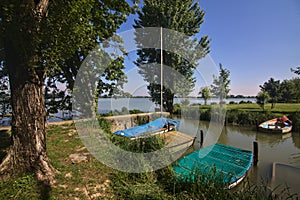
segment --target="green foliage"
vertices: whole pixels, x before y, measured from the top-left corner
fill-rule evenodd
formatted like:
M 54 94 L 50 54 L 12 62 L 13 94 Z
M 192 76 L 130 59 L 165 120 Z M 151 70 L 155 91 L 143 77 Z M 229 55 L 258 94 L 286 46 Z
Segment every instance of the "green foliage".
M 37 4 L 41 1 L 24 2 L 3 0 L 0 4 L 1 8 L 0 23 L 1 27 L 0 32 L 0 48 L 4 54 L 0 59 L 9 69 L 13 65 L 19 69 L 13 73 L 20 73 L 20 77 L 24 77 L 28 71 L 32 74 L 38 74 L 42 78 L 41 82 L 45 82 L 45 77 L 47 76 L 46 82 L 47 86 L 45 93 L 46 101 L 48 112 L 53 113 L 59 110 L 71 110 L 70 96 L 79 67 L 88 54 L 93 49 L 105 40 L 113 36 L 122 23 L 126 21 L 127 16 L 134 12 L 135 6 L 131 6 L 125 0 L 117 1 L 96 1 L 92 0 L 76 1 L 69 1 L 65 0 L 57 2 L 51 1 L 44 1 L 48 5 L 45 10 L 41 13 L 36 12 Z M 124 67 L 122 56 L 114 59 L 108 69 L 100 75 L 104 79 L 99 79 L 98 90 L 99 95 L 105 92 L 111 94 L 113 89 L 116 94 L 126 79 L 126 77 L 123 71 Z M 120 44 L 121 40 L 115 37 L 112 42 Z M 65 89 L 60 88 L 61 84 L 67 85 Z M 8 60 L 11 56 L 8 55 L 14 55 L 12 60 Z M 20 66 L 24 67 L 24 72 Z
M 275 107 L 275 103 L 277 103 L 280 92 L 279 90 L 280 82 L 279 80 L 274 80 L 274 78 L 270 78 L 269 80 L 262 85 L 260 85 L 261 91 L 264 91 L 268 93 L 269 94 L 272 105 L 272 109 L 273 108 Z
M 98 117 L 98 121 L 101 128 L 104 132 L 105 133 L 111 133 L 111 126 L 112 126 L 110 122 L 106 119 L 102 117 Z
M 290 113 L 288 116 L 288 117 L 292 122 L 294 125 L 293 124 L 293 129 L 296 131 L 300 131 L 300 111 L 298 111 L 296 112 Z
M 219 65 L 220 69 L 219 76 L 217 77 L 214 76 L 213 84 L 211 86 L 211 92 L 214 96 L 219 98 L 220 99 L 220 103 L 222 103 L 225 98 L 227 98 L 228 95 L 230 90 L 229 88 L 230 80 L 229 78 L 230 72 L 228 69 L 223 68 L 221 62 Z
M 300 78 L 295 78 L 288 80 L 284 80 L 281 82 L 278 80 L 276 81 L 272 78 L 266 82 L 261 86 L 260 85 L 261 91 L 267 92 L 271 98 L 267 101 L 272 103 L 272 107 L 274 110 L 275 104 L 276 103 L 299 103 L 300 101 L 300 92 L 298 88 L 300 88 Z
M 207 100 L 211 98 L 212 97 L 211 92 L 209 88 L 210 87 L 205 87 L 201 88 L 201 89 L 199 93 L 204 100 L 205 102 L 205 106 L 207 104 Z
M 163 107 L 168 112 L 173 113 L 173 99 L 175 95 L 182 97 L 190 93 L 195 83 L 195 79 L 193 76 L 193 69 L 195 69 L 197 61 L 205 56 L 209 51 L 209 41 L 207 36 L 203 36 L 200 40 L 197 39 L 183 38 L 179 34 L 175 36 L 166 30 L 163 31 L 163 36 L 167 37 L 163 43 L 167 43 L 176 48 L 175 50 L 181 49 L 181 55 L 171 51 L 163 50 L 163 65 L 167 66 L 174 71 L 164 71 L 163 83 Z M 189 37 L 194 36 L 200 31 L 199 27 L 203 23 L 204 11 L 200 8 L 199 3 L 192 0 L 183 1 L 179 0 L 171 0 L 167 1 L 161 0 L 145 0 L 142 9 L 138 13 L 139 18 L 135 22 L 134 28 L 157 27 L 158 31 L 160 27 L 175 31 Z M 138 57 L 135 63 L 139 68 L 139 72 L 148 84 L 148 88 L 152 101 L 161 105 L 160 94 L 161 87 L 160 82 L 160 71 L 154 63 L 161 63 L 161 48 L 143 48 L 144 40 L 148 41 L 146 33 L 138 33 L 135 38 L 137 43 L 142 48 L 137 50 Z M 182 76 L 184 80 L 179 79 Z
M 269 93 L 266 91 L 260 91 L 257 96 L 256 98 L 257 102 L 257 104 L 259 104 L 263 109 L 264 111 L 265 107 L 265 104 L 269 101 L 270 97 Z

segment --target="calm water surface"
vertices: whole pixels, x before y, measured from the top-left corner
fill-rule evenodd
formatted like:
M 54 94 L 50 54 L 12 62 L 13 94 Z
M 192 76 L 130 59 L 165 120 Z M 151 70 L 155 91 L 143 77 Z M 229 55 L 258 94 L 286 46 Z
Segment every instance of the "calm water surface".
M 258 160 L 258 165 L 252 167 L 248 175 L 249 179 L 253 181 L 271 181 L 272 175 L 272 168 L 273 162 L 282 163 L 295 166 L 300 168 L 300 133 L 295 132 L 282 135 L 270 134 L 258 132 L 251 127 L 228 126 L 223 128 L 222 132 L 218 140 L 219 143 L 225 144 L 249 150 L 253 150 L 253 141 L 257 141 L 259 150 Z M 181 119 L 180 131 L 195 136 L 196 131 L 198 128 L 204 131 L 205 138 L 210 125 L 209 122 L 201 122 L 194 120 Z M 285 184 L 285 182 L 292 187 L 292 191 L 300 194 L 300 170 L 289 169 L 289 177 L 293 177 L 293 179 L 282 179 L 272 184 Z M 278 177 L 288 177 L 285 169 L 280 170 L 276 171 Z
M 159 105 L 156 104 L 151 101 L 150 98 L 99 98 L 98 103 L 98 112 L 102 114 L 103 113 L 107 113 L 107 112 L 116 110 L 121 111 L 123 107 L 125 107 L 129 110 L 137 109 L 142 111 L 145 112 L 151 112 L 155 111 L 155 108 L 159 108 Z M 242 101 L 246 102 L 249 101 L 255 104 L 256 100 L 255 98 L 229 98 L 224 100 L 227 102 L 225 103 L 234 102 L 238 103 Z M 189 102 L 189 104 L 204 104 L 204 100 L 201 98 L 186 98 Z M 174 104 L 180 104 L 184 99 L 180 98 L 174 98 Z M 207 101 L 207 104 L 216 103 L 220 102 L 219 101 L 218 99 L 211 99 Z

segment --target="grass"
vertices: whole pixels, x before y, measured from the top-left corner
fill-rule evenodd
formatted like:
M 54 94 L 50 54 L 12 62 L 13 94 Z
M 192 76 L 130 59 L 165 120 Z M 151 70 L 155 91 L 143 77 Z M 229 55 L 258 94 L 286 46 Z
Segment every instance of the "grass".
M 296 112 L 300 112 L 300 104 L 284 103 L 276 103 L 274 108 L 272 110 L 271 108 L 271 104 L 266 104 L 265 106 L 265 110 L 266 112 L 281 113 L 287 113 Z M 238 110 L 251 111 L 260 112 L 264 112 L 261 107 L 257 104 L 227 104 L 226 106 L 227 110 Z
M 226 104 L 226 107 L 227 111 L 234 110 L 252 111 L 255 112 L 268 112 L 279 113 L 283 113 L 300 112 L 300 103 L 276 103 L 274 108 L 272 110 L 271 108 L 271 104 L 266 104 L 265 106 L 265 110 L 262 109 L 258 104 L 252 103 L 244 103 L 242 104 Z M 211 108 L 211 105 L 200 105 L 198 106 L 191 106 L 195 108 L 199 107 L 202 110 L 206 110 Z
M 30 174 L 24 176 L 16 179 L 11 179 L 0 183 L 0 199 L 52 199 L 56 200 L 73 199 L 168 199 L 263 199 L 281 199 L 281 196 L 266 195 L 267 187 L 249 186 L 250 184 L 243 186 L 238 190 L 225 190 L 222 185 L 212 182 L 206 182 L 204 186 L 201 180 L 206 178 L 201 177 L 200 181 L 193 183 L 182 183 L 174 178 L 174 173 L 171 166 L 152 172 L 135 174 L 117 171 L 110 168 L 104 165 L 93 157 L 88 155 L 87 162 L 73 163 L 69 155 L 75 153 L 88 153 L 81 141 L 77 133 L 73 124 L 67 125 L 49 126 L 47 132 L 47 142 L 48 154 L 53 165 L 59 172 L 56 176 L 56 182 L 54 186 L 47 191 L 42 190 L 36 181 L 34 176 Z M 6 138 L 4 141 L 0 140 L 0 149 L 4 151 L 7 149 L 9 141 L 9 132 L 1 132 L 1 137 Z M 120 143 L 125 149 L 126 141 L 122 139 L 114 138 L 115 142 Z M 162 144 L 155 142 L 153 148 L 156 148 Z M 144 142 L 152 143 L 150 139 Z M 130 148 L 135 147 L 131 143 Z
M 294 131 L 298 131 L 300 128 L 300 103 L 276 103 L 274 108 L 271 109 L 271 104 L 266 104 L 264 111 L 258 104 L 252 103 L 246 103 L 238 104 L 227 104 L 222 107 L 222 110 L 226 111 L 226 122 L 230 124 L 239 125 L 256 125 L 256 121 L 257 122 L 261 123 L 267 120 L 278 117 L 281 117 L 286 114 L 293 123 L 293 127 Z M 201 120 L 206 121 L 210 121 L 212 114 L 215 116 L 222 115 L 222 112 L 218 112 L 218 109 L 212 109 L 212 105 L 194 105 L 182 107 L 176 104 L 175 109 L 175 115 L 183 115 L 183 117 L 197 120 Z M 218 105 L 214 105 L 213 104 L 214 108 L 218 108 Z

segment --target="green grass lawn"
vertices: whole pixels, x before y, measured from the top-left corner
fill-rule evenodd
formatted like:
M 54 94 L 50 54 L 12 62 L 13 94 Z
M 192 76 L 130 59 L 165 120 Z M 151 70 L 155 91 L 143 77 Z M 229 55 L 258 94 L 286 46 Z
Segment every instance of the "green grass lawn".
M 265 107 L 265 111 L 270 111 L 276 113 L 285 113 L 296 112 L 300 112 L 300 103 L 296 104 L 286 103 L 277 103 L 273 109 L 271 109 L 271 104 L 266 104 Z M 253 104 L 227 104 L 226 106 L 227 110 L 235 110 L 233 109 L 239 110 L 252 111 L 256 111 L 260 112 L 264 110 L 257 104 L 251 103 Z

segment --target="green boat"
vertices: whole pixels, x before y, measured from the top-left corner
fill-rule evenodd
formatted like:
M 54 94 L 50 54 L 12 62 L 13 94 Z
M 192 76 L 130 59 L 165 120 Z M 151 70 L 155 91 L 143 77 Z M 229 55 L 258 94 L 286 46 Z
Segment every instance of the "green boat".
M 252 164 L 253 156 L 252 152 L 247 150 L 242 149 L 226 145 L 217 143 L 217 144 L 200 149 L 193 152 L 181 158 L 173 168 L 175 172 L 175 175 L 179 180 L 184 181 L 193 182 L 197 174 L 210 175 L 207 177 L 212 177 L 212 176 L 218 180 L 221 180 L 229 189 L 237 185 L 245 176 L 247 172 L 250 168 Z

